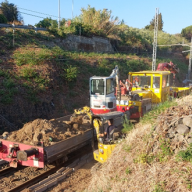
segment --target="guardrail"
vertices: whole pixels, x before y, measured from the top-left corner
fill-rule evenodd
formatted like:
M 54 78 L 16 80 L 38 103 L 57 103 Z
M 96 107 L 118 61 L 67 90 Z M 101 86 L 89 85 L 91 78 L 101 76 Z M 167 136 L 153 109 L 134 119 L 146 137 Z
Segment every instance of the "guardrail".
M 11 24 L 13 25 L 9 24 L 6 24 L 0 23 L 0 28 L 16 28 L 27 29 L 31 29 L 37 31 L 47 31 L 47 29 L 45 28 L 40 28 L 30 25 L 17 25 Z

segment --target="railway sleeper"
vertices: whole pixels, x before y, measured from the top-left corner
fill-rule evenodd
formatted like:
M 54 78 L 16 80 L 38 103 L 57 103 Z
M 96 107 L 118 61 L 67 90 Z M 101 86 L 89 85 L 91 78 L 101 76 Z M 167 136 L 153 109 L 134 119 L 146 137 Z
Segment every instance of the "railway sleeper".
M 52 179 L 57 177 L 62 174 L 60 173 L 56 173 L 49 175 L 48 178 Z
M 39 182 L 39 184 L 43 185 L 44 184 L 50 181 L 50 180 L 55 178 L 56 177 L 51 177 L 47 176 L 49 177 Z M 58 176 L 58 175 L 57 174 L 57 176 Z
M 39 183 L 41 182 L 38 183 L 37 184 L 30 186 L 29 189 L 28 187 L 29 191 L 32 191 L 37 188 L 43 185 Z
M 49 188 L 57 184 L 58 182 L 57 178 L 55 178 L 44 184 L 44 185 L 48 187 L 46 188 Z
M 59 182 L 67 177 L 67 175 L 61 175 L 57 178 L 58 182 Z
M 65 169 L 66 171 L 66 167 L 64 167 L 60 168 L 57 172 L 58 173 L 62 173 Z
M 46 190 L 47 188 L 47 186 L 43 185 L 42 185 L 37 188 L 35 188 L 34 192 L 42 192 Z M 31 191 L 31 190 L 30 189 L 30 191 Z
M 73 172 L 74 168 L 69 168 L 67 169 L 63 172 L 62 173 L 63 175 L 67 175 Z

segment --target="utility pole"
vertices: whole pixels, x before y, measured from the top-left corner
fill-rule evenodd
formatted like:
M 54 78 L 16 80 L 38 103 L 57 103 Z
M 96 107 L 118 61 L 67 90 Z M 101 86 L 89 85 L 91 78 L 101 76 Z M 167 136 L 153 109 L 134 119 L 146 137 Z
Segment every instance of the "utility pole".
M 192 38 L 191 36 L 191 40 L 190 51 L 189 61 L 188 74 L 188 80 L 190 80 L 191 71 L 191 67 L 192 53 Z
M 15 31 L 15 24 L 14 23 L 12 24 L 13 28 L 13 48 L 15 44 L 15 39 L 14 35 Z
M 156 69 L 156 61 L 157 47 L 157 42 L 158 28 L 158 20 L 159 10 L 160 9 L 156 8 L 155 18 L 154 25 L 154 38 L 153 47 L 153 51 L 152 66 L 152 71 L 155 71 Z
M 60 27 L 60 0 L 58 0 L 58 30 Z
M 73 18 L 73 0 L 72 1 L 72 20 Z

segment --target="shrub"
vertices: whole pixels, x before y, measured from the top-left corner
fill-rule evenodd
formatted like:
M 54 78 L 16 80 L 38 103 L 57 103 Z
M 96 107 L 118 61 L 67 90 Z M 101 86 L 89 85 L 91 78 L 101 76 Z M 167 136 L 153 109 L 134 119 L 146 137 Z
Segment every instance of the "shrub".
M 0 15 L 0 23 L 7 23 L 7 20 L 5 16 L 1 14 Z
M 122 117 L 124 118 L 123 121 L 123 127 L 122 131 L 123 133 L 127 133 L 133 129 L 134 127 L 135 126 L 131 123 L 130 122 L 128 118 L 130 117 L 127 118 L 127 116 Z
M 179 151 L 177 155 L 177 159 L 180 160 L 191 162 L 192 162 L 192 142 L 186 150 Z
M 132 172 L 130 168 L 128 168 L 130 167 L 126 168 L 125 172 L 128 176 L 129 173 L 130 175 L 131 173 Z
M 27 67 L 23 68 L 20 72 L 21 72 L 21 75 L 20 76 L 28 80 L 37 76 L 37 71 L 36 73 L 35 69 Z
M 12 103 L 13 100 L 11 96 L 6 94 L 6 98 L 5 96 L 1 98 L 1 103 L 6 104 L 8 104 Z
M 13 80 L 11 79 L 5 79 L 3 82 L 3 86 L 8 89 L 15 87 L 15 84 Z
M 65 79 L 69 82 L 75 81 L 78 73 L 77 67 L 72 67 L 70 64 L 67 69 L 64 69 L 65 73 Z

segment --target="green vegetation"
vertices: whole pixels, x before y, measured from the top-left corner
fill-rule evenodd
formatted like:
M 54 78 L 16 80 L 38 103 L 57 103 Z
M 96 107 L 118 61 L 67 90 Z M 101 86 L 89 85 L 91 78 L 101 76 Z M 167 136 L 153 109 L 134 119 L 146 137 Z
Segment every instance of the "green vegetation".
M 161 152 L 157 154 L 156 159 L 160 162 L 167 161 L 168 157 L 174 154 L 173 153 L 173 152 L 170 147 L 170 142 L 169 140 L 165 140 L 160 138 L 160 140 L 159 138 Z
M 14 54 L 14 58 L 16 62 L 17 65 L 20 66 L 28 64 L 31 65 L 39 65 L 43 63 L 45 59 L 46 60 L 50 59 L 52 58 L 51 53 L 51 51 L 50 50 L 45 48 L 40 51 L 36 53 L 34 49 L 32 48 L 28 49 L 27 51 L 27 49 L 21 53 L 20 51 L 15 52 Z
M 160 183 L 156 185 L 155 186 L 155 190 L 154 188 L 153 192 L 167 192 L 162 188 L 164 188 L 164 184 L 160 184 Z
M 7 20 L 5 16 L 1 14 L 0 15 L 0 23 L 7 23 Z
M 38 75 L 36 71 L 35 70 L 35 69 L 27 67 L 23 68 L 22 68 L 20 72 L 22 74 L 20 76 L 28 80 L 30 80 L 32 78 L 36 77 Z
M 124 145 L 123 148 L 124 151 L 129 152 L 130 152 L 132 148 L 130 148 L 132 147 L 128 145 Z
M 80 16 L 75 18 L 75 20 L 80 21 L 84 24 L 87 25 L 91 26 L 95 29 L 97 29 L 101 31 L 103 31 L 103 33 L 107 35 L 111 34 L 115 34 L 116 31 L 118 27 L 118 24 L 120 24 L 118 17 L 115 17 L 115 19 L 112 15 L 112 11 L 105 9 L 101 10 L 97 10 L 93 7 L 90 7 L 90 5 L 88 5 L 87 9 L 82 8 L 81 10 L 81 14 Z
M 10 89 L 14 87 L 15 85 L 14 80 L 12 79 L 5 79 L 3 82 L 3 86 L 8 89 Z
M 136 163 L 144 163 L 145 165 L 145 163 L 149 164 L 152 163 L 155 158 L 156 157 L 152 154 L 143 153 L 139 154 L 137 158 L 133 159 L 133 162 Z
M 125 172 L 128 176 L 129 173 L 130 175 L 132 171 L 131 170 L 128 166 L 125 171 Z
M 190 26 L 189 26 L 185 28 L 182 29 L 181 34 L 181 35 L 190 41 L 192 36 L 192 25 Z
M 20 14 L 18 10 L 17 6 L 12 3 L 9 3 L 8 0 L 4 0 L 6 1 L 0 3 L 1 10 L 3 14 L 9 23 L 10 22 L 17 21 L 17 22 L 21 22 L 23 19 Z
M 148 122 L 153 123 L 155 121 L 158 116 L 168 108 L 172 106 L 176 106 L 178 104 L 173 100 L 168 100 L 163 103 L 161 103 L 157 105 L 154 107 L 153 108 L 150 112 L 144 115 L 145 116 L 141 118 L 141 123 L 150 123 Z
M 163 24 L 162 15 L 160 12 L 158 15 L 158 30 L 161 31 L 163 30 Z M 153 18 L 150 23 L 149 25 L 145 26 L 145 29 L 154 30 L 155 20 L 155 18 Z
M 181 161 L 185 161 L 192 162 L 192 142 L 186 150 L 179 151 L 177 155 L 177 160 Z
M 66 69 L 64 69 L 65 73 L 65 79 L 69 82 L 76 80 L 78 72 L 78 71 L 77 67 L 73 67 L 70 65 L 69 67 L 68 65 Z
M 38 23 L 37 22 L 36 27 L 47 28 L 51 26 L 54 28 L 57 28 L 58 26 L 57 20 L 53 20 L 50 18 L 46 18 L 44 19 Z
M 123 20 L 119 21 L 118 17 L 113 17 L 111 11 L 106 9 L 101 10 L 97 10 L 93 7 L 88 6 L 86 9 L 84 8 L 81 9 L 81 14 L 73 19 L 69 20 L 62 19 L 60 25 L 60 29 L 58 29 L 58 25 L 57 21 L 50 18 L 46 18 L 39 22 L 36 26 L 41 27 L 47 27 L 50 33 L 56 36 L 59 36 L 65 38 L 66 34 L 70 34 L 86 36 L 91 37 L 95 35 L 103 37 L 107 37 L 120 40 L 119 46 L 128 46 L 131 48 L 128 50 L 134 49 L 144 54 L 147 52 L 152 51 L 152 45 L 154 36 L 153 32 L 154 26 L 154 20 L 153 18 L 149 25 L 144 28 L 146 29 L 139 29 L 130 27 L 124 24 Z M 158 39 L 158 44 L 162 45 L 163 44 L 177 44 L 183 42 L 182 36 L 177 34 L 178 35 L 173 35 L 163 32 L 163 24 L 162 15 L 161 13 L 158 15 L 159 19 L 159 23 L 158 28 L 159 26 Z M 158 47 L 158 51 L 159 50 L 166 52 L 171 49 L 171 50 L 175 48 L 165 47 Z
M 1 70 L 0 76 L 4 76 L 5 77 L 1 84 L 0 85 L 0 93 L 1 97 L 0 102 L 4 104 L 8 104 L 12 103 L 14 96 L 18 93 L 18 89 L 14 86 L 16 85 L 13 79 L 11 79 L 5 72 L 4 74 Z
M 130 122 L 126 116 L 125 115 L 123 123 L 123 127 L 122 131 L 123 133 L 127 133 L 133 129 L 134 127 L 134 125 Z

